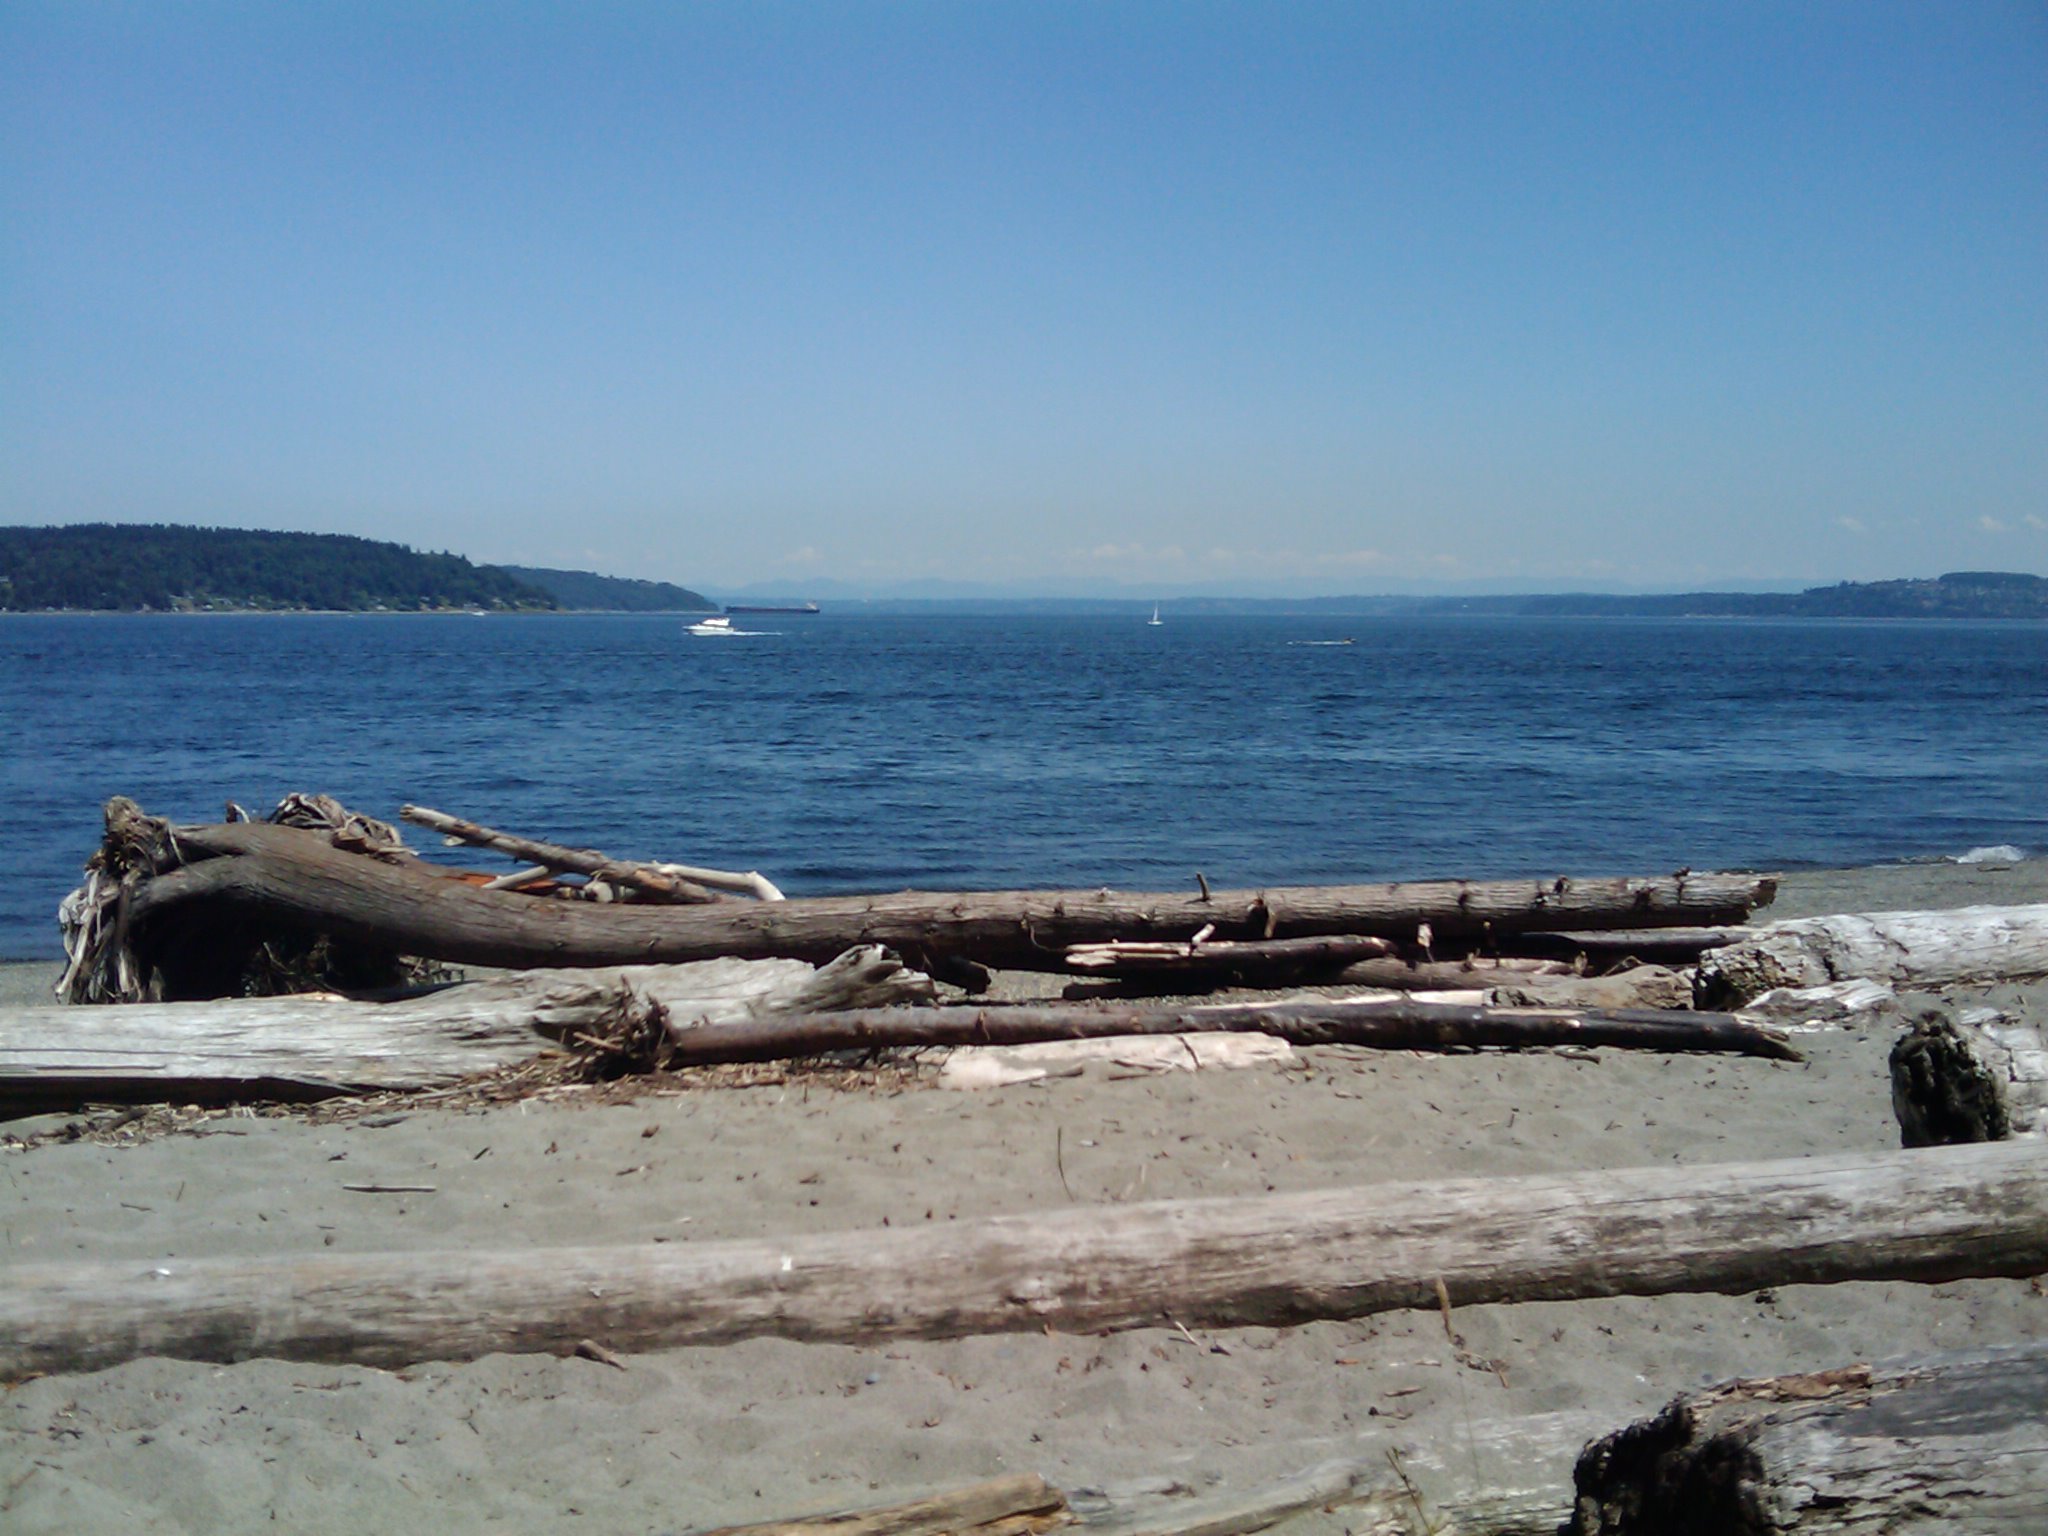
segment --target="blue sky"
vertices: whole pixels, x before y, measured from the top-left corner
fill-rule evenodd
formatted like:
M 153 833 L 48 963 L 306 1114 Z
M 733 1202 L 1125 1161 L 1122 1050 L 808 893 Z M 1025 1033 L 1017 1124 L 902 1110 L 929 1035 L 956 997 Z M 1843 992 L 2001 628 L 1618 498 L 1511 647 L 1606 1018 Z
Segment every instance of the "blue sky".
M 9 0 L 0 13 L 0 521 L 150 520 L 359 533 L 472 556 L 721 585 L 977 581 L 1037 590 L 1375 592 L 1428 584 L 1697 586 L 2048 568 L 2048 9 L 2036 3 L 1476 4 L 929 3 L 120 5 Z

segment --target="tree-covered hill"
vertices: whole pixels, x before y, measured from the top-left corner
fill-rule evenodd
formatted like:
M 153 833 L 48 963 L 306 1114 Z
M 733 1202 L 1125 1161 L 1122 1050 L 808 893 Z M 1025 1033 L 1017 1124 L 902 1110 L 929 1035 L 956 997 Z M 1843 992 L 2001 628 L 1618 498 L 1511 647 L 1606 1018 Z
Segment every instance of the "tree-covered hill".
M 507 565 L 498 567 L 522 582 L 549 593 L 563 608 L 625 612 L 706 612 L 718 606 L 693 590 L 665 582 L 602 576 L 587 572 Z
M 1706 592 L 1644 595 L 1555 594 L 1428 599 L 1421 607 L 1427 612 L 1535 616 L 1653 616 L 1846 618 L 2007 618 L 2048 619 L 2048 578 L 2022 573 L 1958 572 L 1934 578 L 1845 583 L 1785 593 Z
M 86 524 L 54 527 L 0 527 L 0 610 L 314 610 L 553 609 L 555 598 L 495 567 L 478 566 L 455 554 L 423 554 L 402 545 L 350 536 L 158 525 Z

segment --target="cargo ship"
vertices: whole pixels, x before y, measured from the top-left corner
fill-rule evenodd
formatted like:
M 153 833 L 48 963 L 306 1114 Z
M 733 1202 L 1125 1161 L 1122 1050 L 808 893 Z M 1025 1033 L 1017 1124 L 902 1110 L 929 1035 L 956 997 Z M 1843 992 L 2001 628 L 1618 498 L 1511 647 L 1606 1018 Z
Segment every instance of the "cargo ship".
M 821 611 L 816 601 L 800 604 L 726 604 L 723 611 L 728 614 L 802 614 L 816 615 Z

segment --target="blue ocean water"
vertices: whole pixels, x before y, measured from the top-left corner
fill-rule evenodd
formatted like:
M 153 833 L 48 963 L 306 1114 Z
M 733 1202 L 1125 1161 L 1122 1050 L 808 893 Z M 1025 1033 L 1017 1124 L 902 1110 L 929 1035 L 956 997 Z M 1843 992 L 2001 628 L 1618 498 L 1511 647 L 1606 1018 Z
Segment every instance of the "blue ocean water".
M 1304 618 L 901 617 L 750 615 L 755 638 L 695 639 L 667 616 L 8 616 L 0 620 L 0 959 L 56 956 L 55 906 L 98 841 L 101 803 L 118 792 L 179 821 L 217 820 L 230 797 L 261 813 L 289 790 L 325 791 L 386 820 L 409 800 L 536 836 L 631 856 L 763 870 L 793 895 L 873 889 L 1102 885 L 1144 889 L 1277 883 L 1858 864 L 1955 854 L 1986 844 L 2048 849 L 2048 627 L 2016 624 Z

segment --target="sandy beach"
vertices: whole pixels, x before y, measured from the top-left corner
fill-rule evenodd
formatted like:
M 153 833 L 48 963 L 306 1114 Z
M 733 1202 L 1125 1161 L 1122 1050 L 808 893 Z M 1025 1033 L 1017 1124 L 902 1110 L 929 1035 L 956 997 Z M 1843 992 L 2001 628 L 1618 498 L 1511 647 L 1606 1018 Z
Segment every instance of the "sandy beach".
M 507 1355 L 393 1371 L 261 1361 L 225 1366 L 158 1359 L 20 1384 L 0 1395 L 0 1524 L 11 1532 L 437 1529 L 675 1531 L 901 1498 L 1009 1472 L 1036 1471 L 1061 1488 L 1201 1497 L 1257 1487 L 1333 1459 L 1399 1464 L 1425 1499 L 1451 1505 L 1487 1489 L 1556 1490 L 1561 1510 L 1577 1445 L 1710 1381 L 2048 1338 L 2048 1299 L 2033 1281 L 1971 1281 L 1944 1285 L 1873 1284 L 1460 1308 L 1450 1329 L 1434 1310 L 1281 1329 L 1018 1334 L 861 1348 L 768 1340 L 600 1360 Z M 1806 1062 L 1612 1051 L 1438 1056 L 1326 1048 L 1251 1070 L 1135 1073 L 1108 1062 L 1033 1084 L 964 1093 L 892 1077 L 877 1085 L 795 1075 L 769 1086 L 665 1091 L 605 1104 L 585 1095 L 466 1111 L 407 1105 L 356 1118 L 222 1114 L 131 1144 L 46 1138 L 79 1116 L 13 1121 L 0 1163 L 0 1264 L 489 1248 L 705 1241 L 903 1226 L 1139 1200 L 1294 1191 L 1460 1176 L 1699 1164 L 1893 1150 L 1898 1143 L 1885 1066 L 1898 1014 L 1800 1037 Z M 1917 865 L 1790 875 L 1760 918 L 2048 900 L 2048 859 L 2007 866 Z M 0 968 L 0 1002 L 44 1001 L 54 965 Z M 1549 1424 L 1553 1451 L 1504 1450 L 1498 1425 Z M 2005 986 L 1950 997 L 2043 1008 L 2048 988 Z M 1281 1529 L 1301 1533 L 1351 1530 L 1343 1510 L 1299 1515 Z M 431 1186 L 408 1194 L 351 1192 L 345 1184 Z

